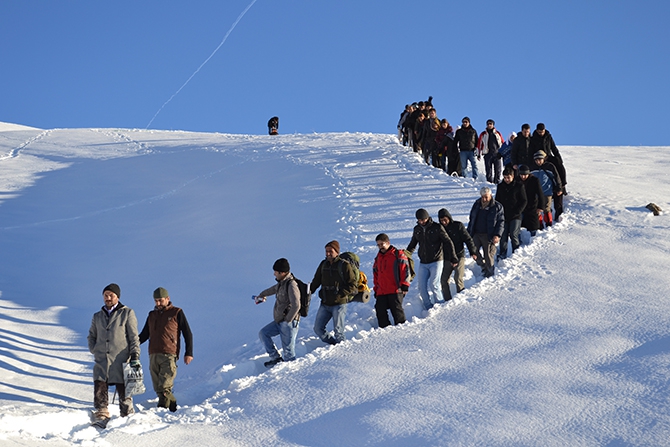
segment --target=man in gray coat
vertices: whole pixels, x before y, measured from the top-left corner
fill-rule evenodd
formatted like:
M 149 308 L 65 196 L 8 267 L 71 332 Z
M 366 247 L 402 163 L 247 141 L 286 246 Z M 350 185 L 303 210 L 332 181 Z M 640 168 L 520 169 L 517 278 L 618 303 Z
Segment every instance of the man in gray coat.
M 93 371 L 94 385 L 94 403 L 95 411 L 94 418 L 98 421 L 104 421 L 110 418 L 108 407 L 108 388 L 110 384 L 115 386 L 119 396 L 120 415 L 124 417 L 134 413 L 132 397 L 126 397 L 125 392 L 123 365 L 130 360 L 131 367 L 138 369 L 142 367 L 139 362 L 140 354 L 140 346 L 137 327 L 137 321 L 134 311 L 119 302 L 120 289 L 117 284 L 111 283 L 103 289 L 104 307 L 93 316 L 88 336 L 89 351 L 93 354 L 95 363 Z
M 288 259 L 280 258 L 273 265 L 274 275 L 277 283 L 257 295 L 256 300 L 257 304 L 265 301 L 267 296 L 276 295 L 276 300 L 273 311 L 273 321 L 260 330 L 259 337 L 271 359 L 263 364 L 267 367 L 271 367 L 282 361 L 291 361 L 295 359 L 295 343 L 298 332 L 300 316 L 300 293 L 298 285 L 294 277 L 291 273 Z M 278 352 L 272 338 L 278 334 L 281 338 L 283 357 Z

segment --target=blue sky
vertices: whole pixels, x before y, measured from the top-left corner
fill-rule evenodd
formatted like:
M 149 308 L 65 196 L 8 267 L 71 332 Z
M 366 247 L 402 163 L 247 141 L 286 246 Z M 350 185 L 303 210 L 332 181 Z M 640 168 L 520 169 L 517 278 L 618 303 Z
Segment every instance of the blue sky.
M 165 129 L 254 134 L 265 134 L 268 117 L 280 116 L 280 133 L 355 131 L 393 133 L 403 105 L 432 96 L 439 116 L 457 124 L 467 114 L 476 129 L 483 130 L 486 119 L 493 118 L 505 136 L 525 123 L 545 122 L 558 144 L 593 145 L 670 145 L 667 131 L 670 60 L 669 2 L 659 1 L 470 1 L 466 2 L 377 0 L 371 1 L 257 0 L 213 57 L 164 108 L 160 109 L 215 50 L 240 14 L 253 0 L 199 1 L 4 1 L 0 3 L 0 120 L 43 128 L 120 127 Z

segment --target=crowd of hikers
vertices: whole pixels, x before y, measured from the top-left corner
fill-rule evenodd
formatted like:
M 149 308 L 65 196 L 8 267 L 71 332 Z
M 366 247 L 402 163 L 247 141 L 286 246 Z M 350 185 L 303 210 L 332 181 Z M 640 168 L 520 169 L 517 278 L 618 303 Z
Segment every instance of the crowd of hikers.
M 252 297 L 258 305 L 272 295 L 276 296 L 272 321 L 260 330 L 259 337 L 269 357 L 263 364 L 267 367 L 296 359 L 295 346 L 301 317 L 308 316 L 312 294 L 318 292 L 319 304 L 312 329 L 322 342 L 333 345 L 345 341 L 345 322 L 348 304 L 353 301 L 368 302 L 372 292 L 379 328 L 406 322 L 403 301 L 415 276 L 420 300 L 426 312 L 437 303 L 451 301 L 450 279 L 453 275 L 456 293 L 463 292 L 466 251 L 479 267 L 484 278 L 494 276 L 496 262 L 506 258 L 520 247 L 520 230 L 525 227 L 532 236 L 559 218 L 563 210 L 566 180 L 563 161 L 550 133 L 541 122 L 532 134 L 530 124 L 523 124 L 518 135 L 513 131 L 505 141 L 492 119 L 486 121 L 486 130 L 478 134 L 466 115 L 455 130 L 446 119 L 439 119 L 430 97 L 428 101 L 406 105 L 398 124 L 398 141 L 423 157 L 425 162 L 452 175 L 465 177 L 468 165 L 473 179 L 478 179 L 477 161 L 484 160 L 488 185 L 482 187 L 471 208 L 467 225 L 454 219 L 447 208 L 439 209 L 437 223 L 423 207 L 415 211 L 416 224 L 406 249 L 395 248 L 386 233 L 379 233 L 374 240 L 378 249 L 372 268 L 372 291 L 368 286 L 367 276 L 360 269 L 360 259 L 354 252 L 341 252 L 339 241 L 333 240 L 325 244 L 325 258 L 319 263 L 310 283 L 305 283 L 294 277 L 287 258 L 279 258 L 272 266 L 276 283 Z M 120 287 L 113 283 L 103 289 L 104 307 L 94 315 L 88 337 L 90 351 L 95 355 L 93 425 L 105 427 L 109 418 L 107 388 L 113 384 L 118 392 L 121 417 L 134 412 L 127 379 L 141 375 L 140 344 L 149 341 L 150 369 L 153 386 L 158 398 L 157 406 L 177 412 L 177 402 L 172 392 L 180 350 L 180 337 L 185 341 L 184 363 L 189 364 L 193 358 L 193 344 L 191 330 L 181 309 L 172 305 L 167 290 L 160 287 L 153 292 L 155 308 L 149 315 L 142 331 L 138 331 L 137 320 L 133 311 L 119 302 Z M 268 133 L 276 136 L 279 124 L 278 116 L 268 121 Z M 272 340 L 277 336 L 281 339 L 281 353 Z M 413 256 L 415 250 L 419 256 L 415 264 Z M 332 319 L 332 332 L 326 327 Z
M 439 119 L 430 97 L 427 101 L 406 105 L 398 124 L 398 137 L 400 142 L 422 156 L 425 162 L 452 175 L 465 177 L 469 164 L 471 176 L 476 180 L 479 174 L 477 162 L 484 158 L 487 182 L 492 186 L 483 186 L 470 211 L 467 225 L 454 219 L 445 207 L 438 212 L 438 222 L 434 221 L 426 209 L 418 209 L 415 214 L 417 221 L 410 241 L 405 249 L 395 248 L 386 233 L 378 234 L 375 241 L 379 250 L 375 258 L 372 271 L 375 310 L 379 327 L 405 323 L 403 300 L 415 275 L 419 296 L 425 310 L 429 310 L 437 303 L 452 300 L 450 281 L 452 275 L 457 293 L 463 291 L 466 250 L 479 267 L 484 278 L 494 276 L 496 261 L 506 258 L 520 247 L 520 228 L 526 228 L 532 236 L 558 219 L 563 211 L 563 197 L 566 192 L 566 176 L 562 159 L 550 133 L 543 123 L 538 123 L 533 134 L 529 124 L 523 124 L 518 135 L 513 131 L 506 140 L 496 128 L 493 119 L 486 120 L 486 129 L 478 134 L 467 115 L 461 121 L 461 125 L 454 129 L 447 119 Z M 325 258 L 318 266 L 310 284 L 306 285 L 291 274 L 288 259 L 278 259 L 273 266 L 276 284 L 255 296 L 256 302 L 262 302 L 270 295 L 276 295 L 273 321 L 260 331 L 259 336 L 270 358 L 264 365 L 268 367 L 295 358 L 295 341 L 301 316 L 306 317 L 310 294 L 319 290 L 320 306 L 315 317 L 314 332 L 324 343 L 337 344 L 343 340 L 347 303 L 359 300 L 368 288 L 366 275 L 359 270 L 359 258 L 352 252 L 341 253 L 338 241 L 329 241 L 325 247 Z M 271 339 L 280 335 L 283 355 Z M 333 333 L 325 331 L 330 319 L 333 323 Z M 415 249 L 418 253 L 417 264 L 413 258 Z

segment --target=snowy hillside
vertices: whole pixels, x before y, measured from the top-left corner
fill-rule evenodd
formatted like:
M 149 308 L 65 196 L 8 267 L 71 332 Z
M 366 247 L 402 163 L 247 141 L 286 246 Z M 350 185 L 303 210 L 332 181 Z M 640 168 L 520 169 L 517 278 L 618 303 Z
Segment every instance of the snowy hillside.
M 403 248 L 409 243 L 416 208 L 425 207 L 434 217 L 442 206 L 463 222 L 483 182 L 451 177 L 426 165 L 389 135 L 353 133 L 262 136 L 108 129 L 35 129 L 0 123 L 0 445 L 137 445 L 318 446 L 470 446 L 474 445 L 621 446 L 669 445 L 670 282 L 664 268 L 670 259 L 670 229 L 667 211 L 656 217 L 643 207 L 653 201 L 666 211 L 670 206 L 670 151 L 666 148 L 596 147 L 560 147 L 568 172 L 569 189 L 563 221 L 533 239 L 523 232 L 524 247 L 498 266 L 494 278 L 484 279 L 470 258 L 466 266 L 466 290 L 450 303 L 423 313 L 414 284 L 405 302 L 408 324 L 378 330 L 372 304 L 351 303 L 347 316 L 347 342 L 333 347 L 322 344 L 313 334 L 315 308 L 300 324 L 296 361 L 267 370 L 257 331 L 272 319 L 272 303 L 254 305 L 250 297 L 273 283 L 272 264 L 278 257 L 287 257 L 297 278 L 310 281 L 330 239 L 339 239 L 343 250 L 357 251 L 370 278 L 377 233 L 388 232 L 393 244 Z M 153 306 L 152 292 L 158 285 L 168 289 L 175 304 L 183 308 L 194 332 L 195 360 L 189 365 L 180 364 L 175 391 L 180 407 L 176 414 L 156 409 L 152 389 L 135 400 L 138 413 L 128 418 L 114 417 L 103 433 L 89 426 L 88 410 L 92 407 L 92 359 L 85 343 L 91 317 L 102 305 L 102 288 L 111 281 L 121 285 L 121 302 L 135 310 L 141 325 Z M 148 355 L 144 344 L 141 358 L 148 379 Z

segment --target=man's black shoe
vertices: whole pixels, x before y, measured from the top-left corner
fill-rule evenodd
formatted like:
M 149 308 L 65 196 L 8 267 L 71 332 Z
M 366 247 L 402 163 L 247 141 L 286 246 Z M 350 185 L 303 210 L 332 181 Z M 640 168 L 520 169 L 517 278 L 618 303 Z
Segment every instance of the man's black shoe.
M 274 366 L 278 363 L 283 361 L 284 360 L 280 357 L 279 357 L 275 359 L 272 359 L 264 363 L 264 366 L 269 368 Z

